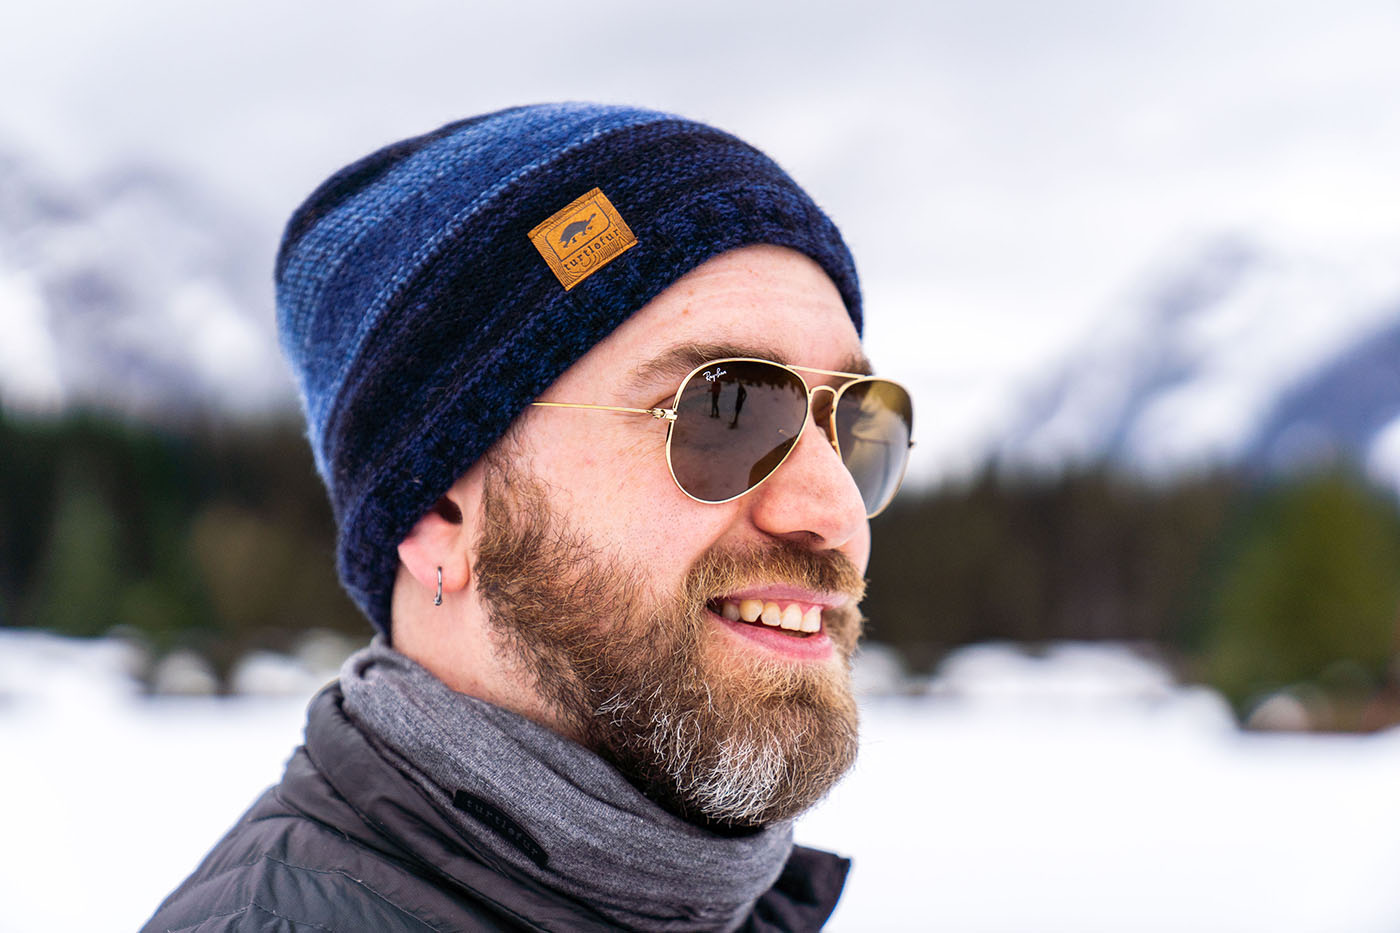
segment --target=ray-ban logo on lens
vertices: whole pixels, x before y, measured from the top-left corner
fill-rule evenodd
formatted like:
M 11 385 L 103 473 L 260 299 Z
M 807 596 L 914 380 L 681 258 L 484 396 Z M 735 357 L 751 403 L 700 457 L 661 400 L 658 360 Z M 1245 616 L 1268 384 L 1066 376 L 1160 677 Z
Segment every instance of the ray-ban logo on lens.
M 636 243 L 635 237 L 614 206 L 597 187 L 553 215 L 530 231 L 529 238 L 566 290 L 570 289 Z
M 721 377 L 727 374 L 727 371 L 721 368 L 718 368 L 713 371 L 707 371 L 703 374 L 705 379 L 711 382 L 715 382 Z

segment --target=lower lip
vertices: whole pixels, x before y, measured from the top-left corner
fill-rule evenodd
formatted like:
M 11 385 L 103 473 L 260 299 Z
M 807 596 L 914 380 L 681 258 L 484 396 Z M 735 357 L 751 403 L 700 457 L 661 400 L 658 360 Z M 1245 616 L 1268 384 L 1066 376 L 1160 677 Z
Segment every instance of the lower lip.
M 783 629 L 733 621 L 707 610 L 710 618 L 735 635 L 756 643 L 773 652 L 795 660 L 810 661 L 820 661 L 829 658 L 833 652 L 832 642 L 824 630 L 803 637 L 786 634 Z

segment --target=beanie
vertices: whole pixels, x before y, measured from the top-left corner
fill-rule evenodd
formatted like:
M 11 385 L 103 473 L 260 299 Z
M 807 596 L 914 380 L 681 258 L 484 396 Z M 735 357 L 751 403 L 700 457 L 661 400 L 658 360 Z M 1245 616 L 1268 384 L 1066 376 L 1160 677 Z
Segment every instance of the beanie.
M 730 134 L 676 116 L 628 107 L 573 103 L 518 107 L 464 120 L 381 149 L 332 175 L 296 210 L 286 227 L 275 265 L 279 338 L 297 381 L 317 470 L 326 485 L 338 529 L 337 568 L 343 586 L 377 629 L 388 636 L 398 542 L 539 394 L 594 345 L 684 273 L 723 252 L 758 242 L 786 246 L 812 257 L 834 282 L 858 330 L 861 325 L 860 293 L 851 256 L 834 224 L 775 162 Z

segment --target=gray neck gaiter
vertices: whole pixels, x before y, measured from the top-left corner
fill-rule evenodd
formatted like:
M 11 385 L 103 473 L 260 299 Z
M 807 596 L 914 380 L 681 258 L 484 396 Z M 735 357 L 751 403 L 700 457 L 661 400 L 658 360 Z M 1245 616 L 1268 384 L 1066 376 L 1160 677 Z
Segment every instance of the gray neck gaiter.
M 793 847 L 791 823 L 774 824 L 746 837 L 722 837 L 675 817 L 642 795 L 611 766 L 585 748 L 525 718 L 481 700 L 451 690 L 428 671 L 379 640 L 348 658 L 340 674 L 347 714 L 442 810 L 495 858 L 549 888 L 579 899 L 621 926 L 658 931 L 728 931 L 739 926 L 757 899 L 775 883 Z

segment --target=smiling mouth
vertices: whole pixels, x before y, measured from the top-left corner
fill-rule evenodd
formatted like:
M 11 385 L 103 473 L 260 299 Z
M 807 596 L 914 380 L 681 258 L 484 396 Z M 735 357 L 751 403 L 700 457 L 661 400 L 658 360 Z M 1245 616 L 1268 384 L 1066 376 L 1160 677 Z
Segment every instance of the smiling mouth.
M 778 629 L 791 636 L 807 637 L 822 630 L 822 607 L 818 605 L 803 604 L 797 602 L 750 599 L 720 599 L 712 601 L 708 606 L 712 611 L 730 621 Z

